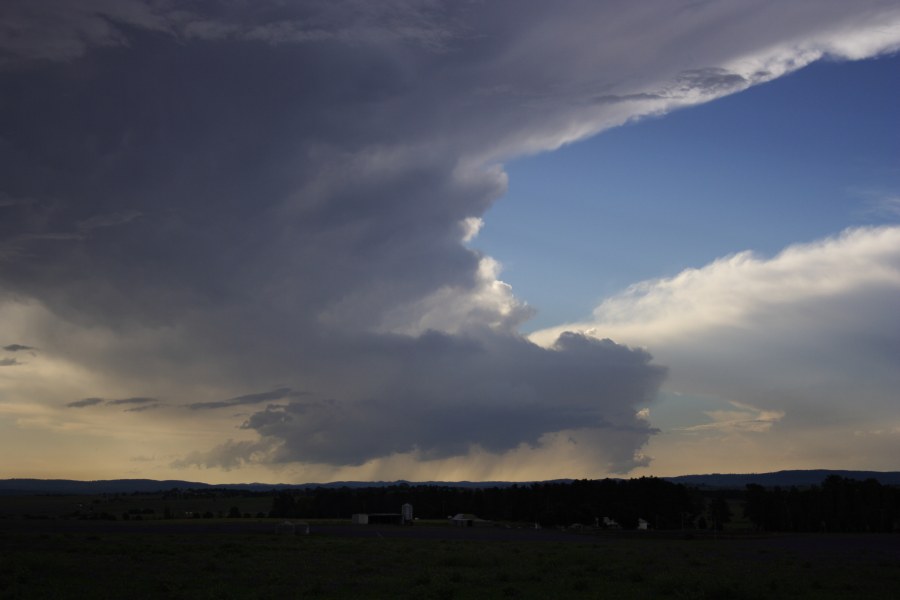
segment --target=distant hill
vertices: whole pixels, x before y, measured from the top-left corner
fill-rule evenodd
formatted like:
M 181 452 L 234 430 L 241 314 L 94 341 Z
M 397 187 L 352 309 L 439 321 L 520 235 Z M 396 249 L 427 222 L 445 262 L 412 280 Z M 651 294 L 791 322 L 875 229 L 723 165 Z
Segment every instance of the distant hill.
M 820 485 L 826 477 L 834 475 L 850 479 L 860 480 L 873 479 L 884 485 L 900 485 L 900 472 L 857 471 L 845 470 L 788 470 L 768 473 L 752 474 L 722 474 L 688 475 L 663 478 L 669 481 L 691 486 L 717 488 L 743 488 L 749 484 L 755 484 L 767 487 L 782 486 L 780 487 Z
M 126 479 L 83 481 L 56 479 L 0 479 L 0 495 L 63 494 L 155 493 L 175 489 L 224 489 L 260 492 L 285 489 L 362 487 L 382 487 L 398 485 L 422 485 L 467 488 L 493 488 L 536 483 L 569 483 L 573 479 L 562 479 L 540 482 L 510 482 L 496 481 L 474 482 L 467 481 L 447 482 L 434 481 L 420 482 L 410 482 L 405 480 L 368 482 L 354 481 L 342 481 L 326 483 L 282 484 L 251 483 L 243 484 L 212 484 L 179 480 Z M 719 474 L 689 475 L 660 478 L 675 483 L 698 487 L 728 489 L 742 489 L 748 484 L 756 484 L 768 487 L 779 486 L 783 487 L 820 485 L 829 474 L 857 480 L 874 479 L 885 485 L 900 485 L 900 472 L 853 471 L 843 470 L 791 470 L 770 473 L 752 474 Z
M 7 479 L 0 481 L 0 494 L 87 494 L 110 493 L 155 492 L 177 488 L 202 488 L 213 487 L 208 484 L 175 480 L 160 481 L 145 479 L 128 479 L 84 481 L 57 479 Z
M 213 484 L 176 480 L 125 479 L 84 481 L 57 479 L 0 479 L 0 495 L 67 494 L 153 493 L 176 489 L 225 489 L 261 492 L 286 489 L 324 488 L 342 488 L 384 487 L 398 485 L 424 485 L 466 488 L 485 488 L 508 487 L 514 485 L 524 485 L 520 482 L 505 482 L 497 481 L 475 482 L 466 481 L 452 482 L 410 482 L 405 480 L 364 482 L 360 481 L 342 481 L 323 483 L 283 484 L 250 483 L 244 484 Z M 557 483 L 571 482 L 571 478 L 551 481 Z M 525 482 L 525 486 L 534 482 Z

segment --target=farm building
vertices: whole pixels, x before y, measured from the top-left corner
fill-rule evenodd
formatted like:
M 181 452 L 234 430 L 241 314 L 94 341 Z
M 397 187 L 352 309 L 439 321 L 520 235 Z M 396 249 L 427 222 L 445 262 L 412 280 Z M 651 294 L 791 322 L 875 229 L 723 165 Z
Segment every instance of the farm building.
M 368 519 L 368 524 L 402 524 L 402 515 L 399 513 L 371 513 L 367 515 Z
M 352 515 L 352 523 L 360 525 L 377 524 L 412 524 L 413 520 L 413 508 L 411 504 L 407 503 L 401 506 L 401 513 L 358 513 Z
M 464 513 L 460 513 L 448 519 L 452 525 L 463 527 L 467 527 L 491 525 L 493 522 L 482 519 L 473 514 Z

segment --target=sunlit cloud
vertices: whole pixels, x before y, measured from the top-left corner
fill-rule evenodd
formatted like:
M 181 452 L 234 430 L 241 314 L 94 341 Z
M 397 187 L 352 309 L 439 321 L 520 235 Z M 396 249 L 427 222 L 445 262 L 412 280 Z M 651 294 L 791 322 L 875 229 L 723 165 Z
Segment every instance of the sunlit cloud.
M 895 391 L 900 382 L 894 363 L 900 344 L 900 327 L 893 308 L 900 293 L 900 227 L 850 229 L 838 236 L 792 247 L 769 259 L 745 252 L 669 278 L 639 283 L 618 296 L 607 299 L 596 309 L 593 321 L 561 327 L 645 347 L 671 369 L 666 389 L 717 399 L 722 408 L 697 412 L 694 425 L 677 428 L 675 432 L 699 434 L 749 433 L 766 434 L 754 442 L 742 441 L 741 452 L 747 452 L 746 444 L 775 447 L 796 438 L 802 432 L 807 445 L 815 431 L 823 431 L 823 442 L 836 422 L 851 427 L 874 421 L 895 421 Z M 724 446 L 719 456 L 723 466 L 736 458 L 737 446 Z M 831 443 L 851 452 L 846 438 L 830 437 Z M 551 339 L 555 330 L 534 333 L 534 340 Z M 658 440 L 650 444 L 662 448 L 671 441 Z M 677 396 L 666 402 L 678 403 Z

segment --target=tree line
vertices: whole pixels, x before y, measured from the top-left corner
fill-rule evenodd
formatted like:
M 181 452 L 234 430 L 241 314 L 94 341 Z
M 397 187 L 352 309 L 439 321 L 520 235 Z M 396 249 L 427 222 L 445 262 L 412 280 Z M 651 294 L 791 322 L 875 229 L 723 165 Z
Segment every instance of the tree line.
M 324 487 L 261 491 L 218 489 L 174 489 L 162 494 L 129 494 L 131 504 L 120 516 L 124 519 L 222 518 L 258 518 L 349 519 L 355 513 L 399 513 L 403 504 L 412 503 L 415 517 L 422 519 L 444 519 L 460 513 L 473 514 L 485 520 L 539 524 L 543 526 L 567 526 L 636 528 L 643 520 L 651 530 L 722 530 L 736 517 L 742 519 L 734 528 L 753 528 L 760 531 L 821 532 L 900 532 L 900 487 L 880 484 L 876 479 L 857 480 L 831 474 L 819 486 L 769 487 L 751 484 L 742 489 L 715 489 L 694 487 L 650 477 L 626 480 L 576 480 L 569 482 L 549 482 L 480 488 L 408 484 L 366 487 Z M 117 500 L 118 494 L 104 495 L 101 504 L 80 509 L 69 517 L 88 519 L 116 519 L 105 504 Z M 134 500 L 147 497 L 145 505 Z M 169 503 L 181 507 L 175 512 Z
M 744 513 L 757 529 L 767 531 L 826 532 L 890 532 L 900 530 L 900 488 L 883 485 L 873 478 L 861 481 L 833 475 L 826 478 L 821 485 L 804 488 L 793 487 L 786 489 L 780 487 L 768 488 L 752 484 L 746 487 Z
M 861 481 L 831 475 L 818 486 L 780 488 L 752 484 L 741 490 L 701 489 L 650 477 L 626 480 L 578 480 L 563 483 L 551 482 L 488 488 L 463 488 L 444 486 L 403 484 L 383 487 L 343 488 L 319 488 L 282 491 L 274 496 L 270 516 L 296 518 L 348 518 L 355 513 L 398 513 L 403 503 L 413 504 L 416 518 L 443 519 L 458 513 L 474 514 L 486 520 L 538 523 L 544 526 L 603 526 L 612 522 L 624 529 L 635 529 L 641 519 L 651 528 L 660 530 L 723 529 L 739 510 L 750 526 L 760 531 L 829 532 L 881 532 L 900 531 L 900 488 L 884 485 L 873 479 Z
M 625 528 L 636 528 L 640 519 L 645 519 L 653 528 L 670 529 L 682 527 L 703 512 L 703 500 L 685 486 L 650 477 L 628 480 L 579 480 L 563 483 L 539 483 L 487 488 L 464 488 L 428 485 L 395 485 L 383 487 L 346 488 L 320 488 L 284 491 L 274 497 L 270 516 L 304 518 L 346 518 L 355 513 L 397 513 L 405 502 L 413 505 L 416 517 L 426 519 L 443 519 L 459 513 L 474 514 L 481 518 L 499 521 L 534 522 L 546 526 L 581 524 L 587 526 L 602 524 L 605 517 Z

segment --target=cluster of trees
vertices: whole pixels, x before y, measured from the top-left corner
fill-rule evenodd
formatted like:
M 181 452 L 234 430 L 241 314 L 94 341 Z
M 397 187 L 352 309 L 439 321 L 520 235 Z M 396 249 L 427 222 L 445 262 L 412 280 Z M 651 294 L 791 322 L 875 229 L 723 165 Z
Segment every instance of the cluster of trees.
M 473 513 L 484 519 L 524 522 L 536 522 L 546 526 L 602 523 L 603 517 L 613 519 L 624 528 L 635 528 L 640 518 L 647 520 L 653 528 L 672 529 L 693 525 L 705 509 L 705 500 L 684 486 L 655 478 L 641 478 L 629 480 L 577 480 L 570 483 L 542 483 L 489 488 L 465 488 L 419 485 L 401 485 L 365 488 L 320 488 L 279 492 L 274 498 L 270 515 L 274 517 L 315 518 L 347 518 L 354 513 L 398 513 L 403 503 L 413 504 L 416 517 L 428 519 L 441 519 L 457 513 Z M 724 522 L 726 510 L 721 513 L 720 522 Z
M 779 487 L 767 488 L 757 485 L 747 485 L 744 512 L 747 518 L 760 530 L 809 532 L 818 531 L 847 532 L 890 532 L 900 529 L 900 488 L 882 485 L 875 479 L 860 481 L 833 475 L 826 478 L 821 485 L 802 489 L 795 487 L 784 489 Z

